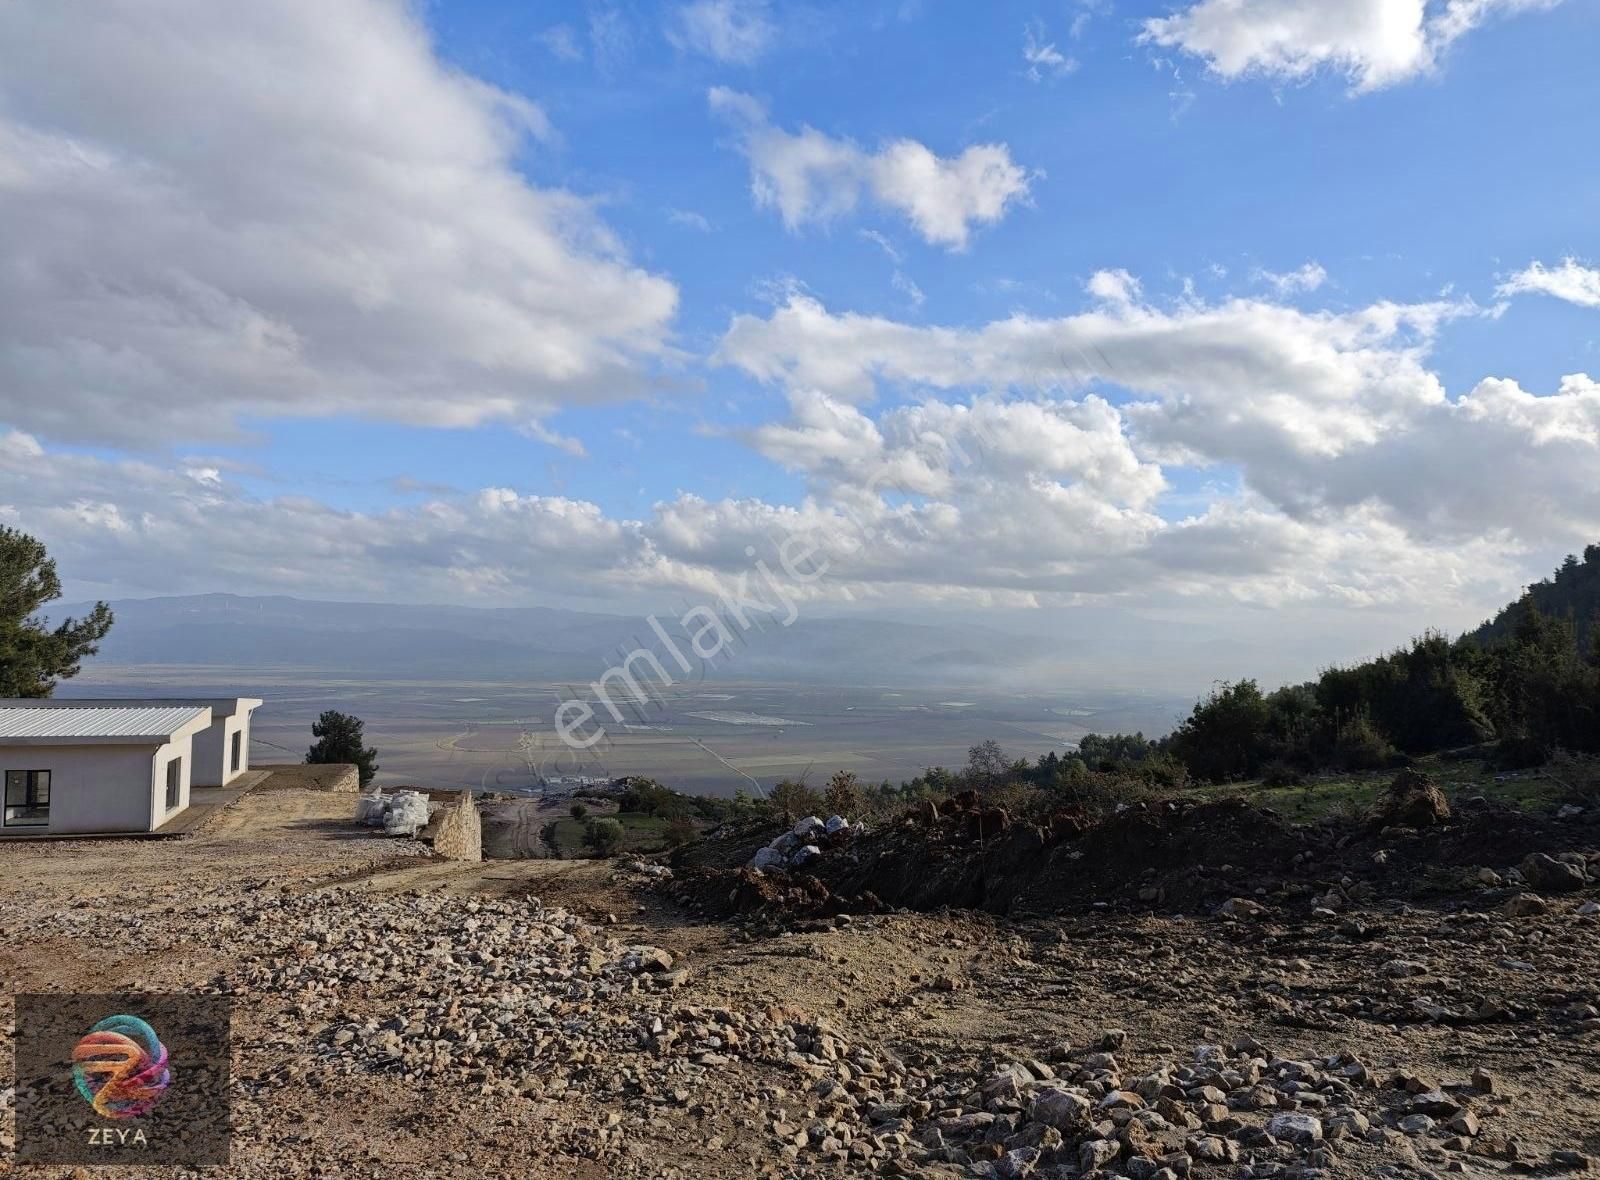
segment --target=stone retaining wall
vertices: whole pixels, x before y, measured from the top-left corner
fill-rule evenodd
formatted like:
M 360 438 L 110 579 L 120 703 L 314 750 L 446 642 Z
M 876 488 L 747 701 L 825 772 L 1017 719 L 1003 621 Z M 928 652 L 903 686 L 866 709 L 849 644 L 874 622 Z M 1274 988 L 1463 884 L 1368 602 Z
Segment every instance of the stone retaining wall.
M 423 835 L 424 839 L 430 839 L 435 853 L 450 859 L 477 862 L 483 860 L 481 819 L 471 791 L 458 792 L 454 801 L 446 804 L 433 818 Z
M 260 765 L 253 769 L 268 771 L 268 776 L 255 790 L 315 790 L 344 793 L 357 793 L 359 789 L 359 772 L 355 764 L 300 764 Z

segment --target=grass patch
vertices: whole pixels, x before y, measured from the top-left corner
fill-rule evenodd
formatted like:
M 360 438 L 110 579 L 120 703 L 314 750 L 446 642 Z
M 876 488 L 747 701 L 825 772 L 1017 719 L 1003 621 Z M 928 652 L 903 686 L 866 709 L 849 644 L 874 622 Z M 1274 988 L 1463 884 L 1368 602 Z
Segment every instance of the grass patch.
M 650 853 L 663 850 L 666 846 L 664 830 L 668 820 L 638 812 L 611 813 L 624 829 L 622 851 L 628 853 Z M 587 822 L 565 817 L 554 821 L 553 841 L 558 854 L 564 858 L 582 858 L 592 854 L 583 841 Z
M 1272 787 L 1256 780 L 1194 789 L 1193 794 L 1202 799 L 1241 797 L 1252 805 L 1270 808 L 1293 822 L 1313 823 L 1337 814 L 1366 811 L 1388 787 L 1396 772 L 1383 771 L 1308 777 L 1302 785 Z M 1564 801 L 1562 786 L 1534 770 L 1501 775 L 1481 760 L 1451 760 L 1430 756 L 1414 761 L 1415 768 L 1432 776 L 1450 801 L 1479 795 L 1527 810 L 1551 810 Z

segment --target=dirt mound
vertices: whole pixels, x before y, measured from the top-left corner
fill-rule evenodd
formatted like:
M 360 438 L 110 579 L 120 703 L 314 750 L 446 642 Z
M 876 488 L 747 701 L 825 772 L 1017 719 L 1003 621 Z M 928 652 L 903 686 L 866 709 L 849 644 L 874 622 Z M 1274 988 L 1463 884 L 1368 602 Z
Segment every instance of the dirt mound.
M 1538 852 L 1564 853 L 1596 838 L 1593 830 L 1478 799 L 1464 800 L 1453 814 L 1426 776 L 1401 774 L 1381 808 L 1388 822 L 1296 826 L 1273 811 L 1233 799 L 1197 803 L 1183 800 L 1133 805 L 1095 823 L 1080 811 L 1062 810 L 1037 823 L 1012 817 L 971 793 L 917 807 L 900 819 L 830 851 L 803 871 L 754 873 L 743 866 L 771 831 L 757 827 L 698 843 L 674 857 L 675 889 L 684 900 L 713 915 L 783 912 L 806 917 L 894 908 L 926 911 L 957 907 L 1017 917 L 1114 910 L 1213 913 L 1229 898 L 1255 897 L 1277 906 L 1335 906 L 1363 897 L 1432 898 L 1475 890 L 1480 867 L 1505 871 Z
M 1371 817 L 1374 826 L 1422 828 L 1435 826 L 1449 820 L 1451 813 L 1449 803 L 1435 782 L 1428 776 L 1411 769 L 1404 769 L 1396 776 L 1385 795 L 1375 806 Z
M 812 915 L 889 907 L 926 911 L 949 907 L 983 910 L 999 914 L 1061 912 L 1120 902 L 1155 901 L 1188 909 L 1262 883 L 1276 886 L 1313 838 L 1270 812 L 1233 801 L 1200 804 L 1174 803 L 1135 807 L 1090 828 L 1082 814 L 1064 810 L 1043 824 L 1016 821 L 978 800 L 958 796 L 939 805 L 918 809 L 893 826 L 875 831 L 826 856 L 805 871 L 756 873 L 729 865 L 753 842 L 747 833 L 723 850 L 701 846 L 673 860 L 678 893 L 711 913 L 732 914 L 777 906 Z

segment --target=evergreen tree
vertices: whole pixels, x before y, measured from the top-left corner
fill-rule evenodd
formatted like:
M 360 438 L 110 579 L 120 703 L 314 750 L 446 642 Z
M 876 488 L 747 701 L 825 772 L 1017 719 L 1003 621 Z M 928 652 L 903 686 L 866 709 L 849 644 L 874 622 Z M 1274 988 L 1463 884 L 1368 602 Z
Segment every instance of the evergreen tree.
M 358 768 L 360 785 L 364 787 L 370 783 L 379 767 L 375 760 L 377 752 L 374 748 L 363 747 L 364 724 L 358 717 L 327 709 L 312 726 L 313 736 L 317 739 L 308 750 L 305 761 L 309 764 L 355 764 Z
M 49 558 L 44 545 L 31 536 L 5 526 L 0 526 L 0 697 L 50 697 L 58 681 L 78 674 L 82 658 L 93 654 L 113 623 L 112 612 L 104 602 L 98 602 L 84 619 L 68 618 L 53 628 L 35 614 L 42 606 L 60 597 L 61 588 L 54 561 Z

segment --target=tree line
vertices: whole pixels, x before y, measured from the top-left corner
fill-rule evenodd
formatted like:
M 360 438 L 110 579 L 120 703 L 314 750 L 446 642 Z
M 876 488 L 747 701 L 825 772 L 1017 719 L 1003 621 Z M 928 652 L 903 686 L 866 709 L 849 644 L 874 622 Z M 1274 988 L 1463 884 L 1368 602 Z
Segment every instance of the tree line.
M 1328 668 L 1315 680 L 1264 693 L 1253 679 L 1219 683 L 1170 736 L 1154 744 L 1121 736 L 1084 739 L 1079 754 L 1121 766 L 1145 757 L 1171 757 L 1193 778 L 1211 783 L 1259 777 L 1288 779 L 1314 771 L 1376 769 L 1444 750 L 1495 743 L 1494 756 L 1504 769 L 1539 764 L 1558 750 L 1600 754 L 1600 546 L 1590 545 L 1581 560 L 1569 556 L 1554 578 L 1539 583 L 1482 627 L 1455 640 L 1430 631 L 1405 646 L 1366 662 Z

